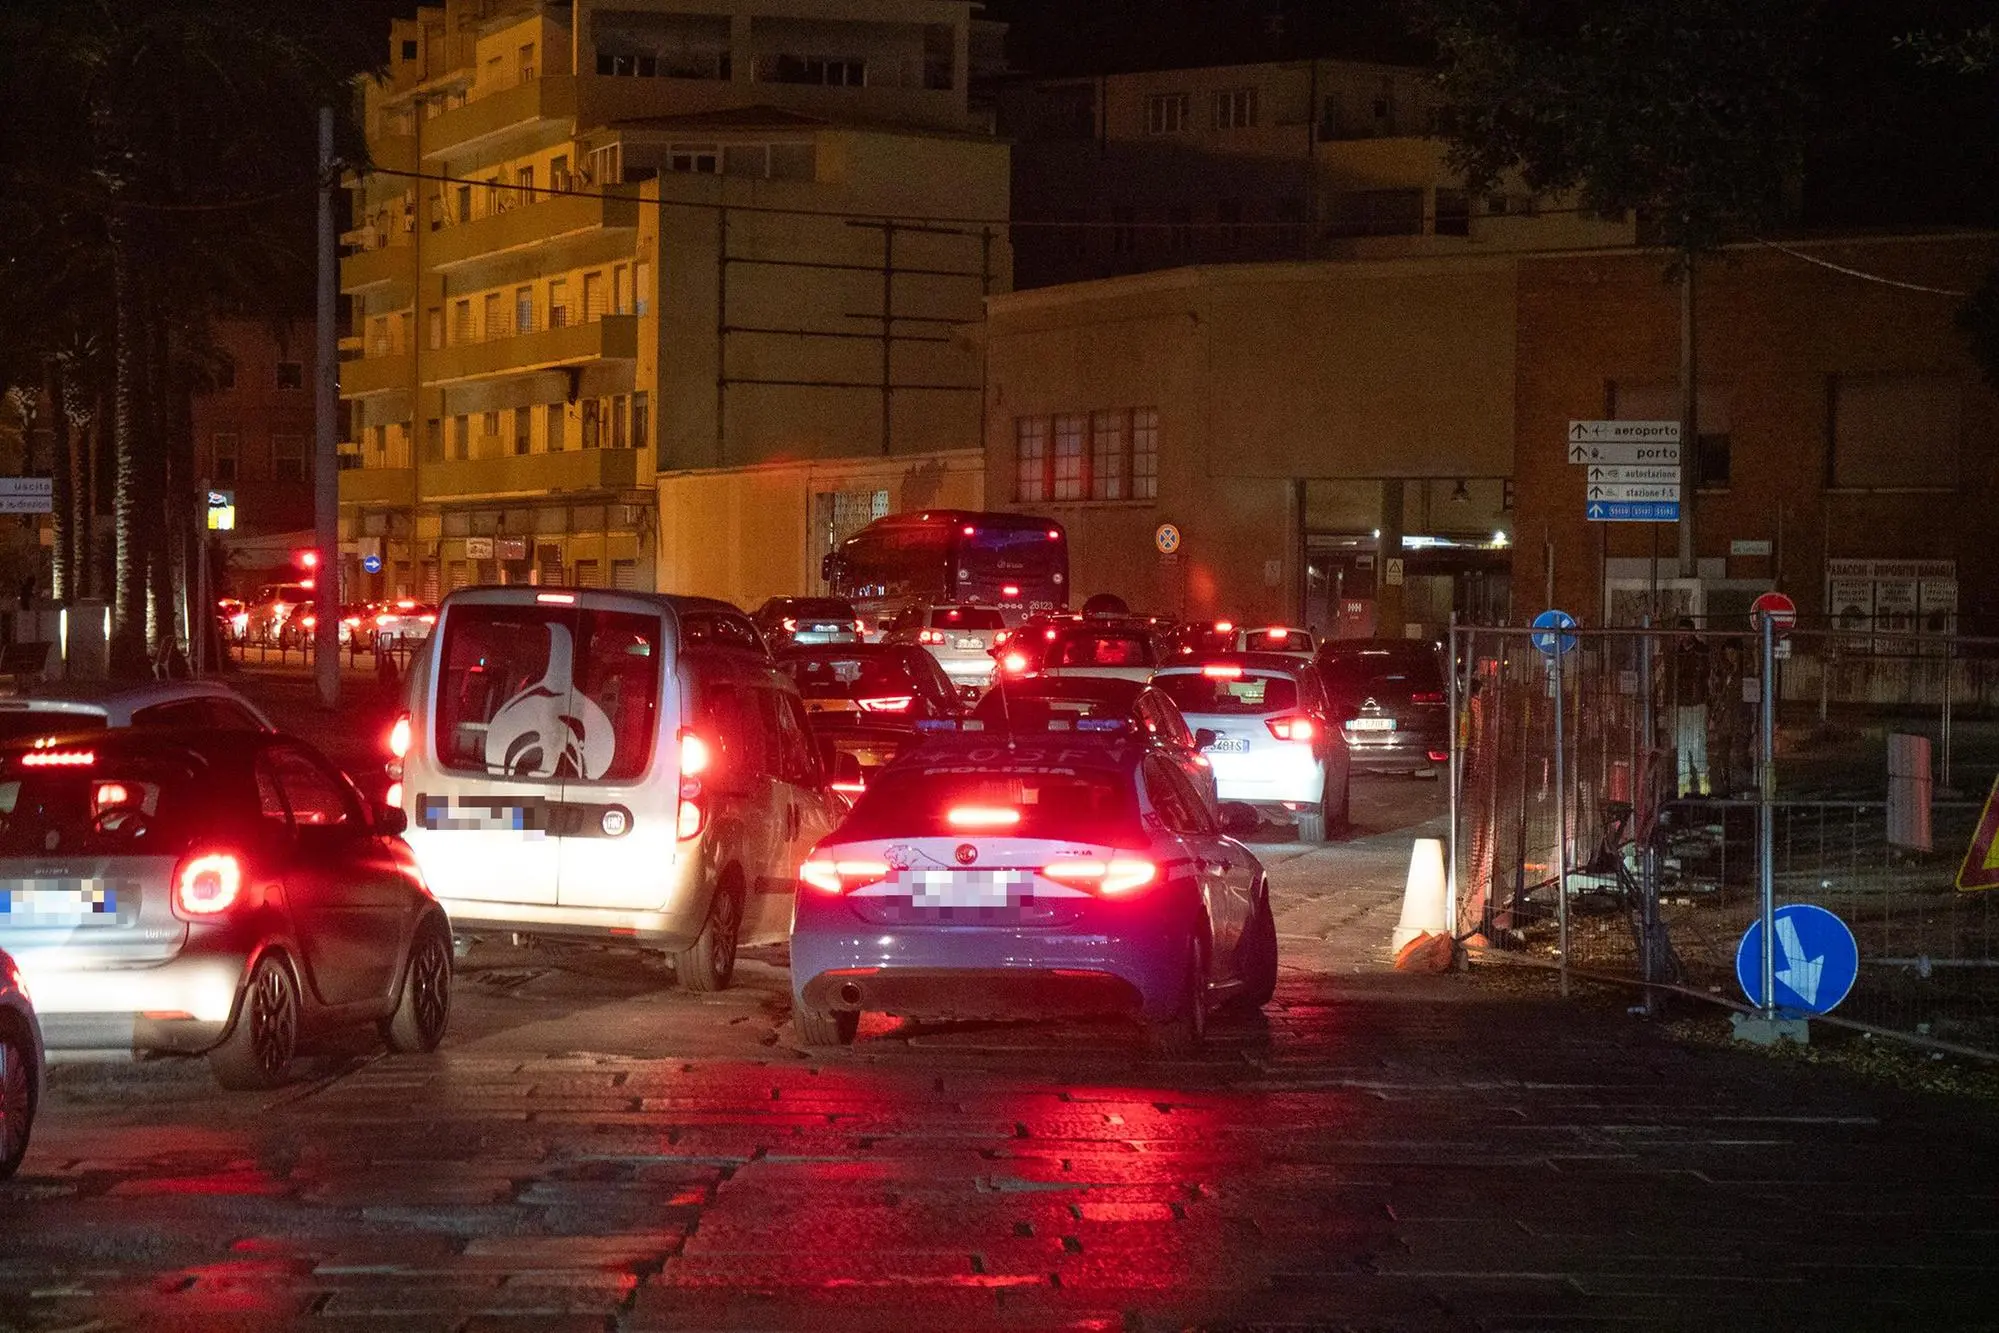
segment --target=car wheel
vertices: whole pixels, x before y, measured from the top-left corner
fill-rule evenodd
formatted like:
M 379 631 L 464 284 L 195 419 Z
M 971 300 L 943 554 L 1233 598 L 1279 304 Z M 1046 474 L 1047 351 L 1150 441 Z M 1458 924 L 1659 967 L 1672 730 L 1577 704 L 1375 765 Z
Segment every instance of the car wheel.
M 225 1041 L 207 1055 L 211 1071 L 220 1086 L 230 1090 L 263 1090 L 283 1085 L 297 1050 L 301 999 L 296 980 L 283 958 L 268 953 L 257 965 L 241 999 L 236 1021 Z
M 449 934 L 435 923 L 424 923 L 412 943 L 406 963 L 402 994 L 396 1011 L 381 1025 L 382 1036 L 391 1051 L 399 1053 L 429 1053 L 439 1045 L 449 1021 L 453 970 L 453 950 Z
M 725 990 L 732 982 L 744 908 L 744 895 L 740 877 L 727 872 L 717 885 L 701 934 L 691 946 L 672 955 L 675 973 L 681 986 L 691 991 L 703 993 Z
M 1170 1058 L 1184 1057 L 1198 1051 L 1205 1041 L 1209 1006 L 1205 946 L 1198 939 L 1188 953 L 1189 967 L 1178 1011 L 1169 1019 L 1148 1023 L 1147 1029 L 1148 1042 L 1155 1054 Z
M 1238 969 L 1244 984 L 1236 1002 L 1244 1009 L 1256 1009 L 1268 1002 L 1274 993 L 1278 972 L 1278 945 L 1273 913 L 1266 890 L 1265 894 L 1246 929 L 1238 951 Z
M 5 1180 L 15 1173 L 25 1155 L 38 1099 L 37 1072 L 33 1064 L 33 1049 L 24 1035 L 10 1027 L 0 1029 L 0 1180 Z
M 1350 777 L 1343 776 L 1337 804 L 1329 807 L 1325 815 L 1325 832 L 1327 840 L 1344 839 L 1352 834 Z
M 857 1034 L 860 1016 L 859 1011 L 822 1012 L 800 1008 L 794 1011 L 794 1021 L 800 1041 L 807 1046 L 847 1046 L 853 1043 Z

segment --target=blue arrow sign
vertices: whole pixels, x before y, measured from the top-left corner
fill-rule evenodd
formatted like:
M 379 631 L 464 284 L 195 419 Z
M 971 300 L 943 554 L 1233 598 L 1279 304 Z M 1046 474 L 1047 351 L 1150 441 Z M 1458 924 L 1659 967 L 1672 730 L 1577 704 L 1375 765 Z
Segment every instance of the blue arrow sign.
M 1594 500 L 1587 503 L 1586 518 L 1594 521 L 1679 522 L 1681 505 L 1676 501 L 1624 501 Z
M 1551 658 L 1573 651 L 1577 643 L 1577 637 L 1571 631 L 1577 627 L 1576 619 L 1564 611 L 1552 609 L 1539 614 L 1533 621 L 1532 626 L 1537 632 L 1531 636 L 1534 648 Z
M 362 564 L 364 571 L 370 574 L 375 574 L 380 572 L 382 568 L 382 561 L 379 555 L 371 554 L 363 557 Z
M 1843 1000 L 1856 982 L 1859 960 L 1856 940 L 1844 922 L 1832 912 L 1812 904 L 1790 904 L 1777 908 L 1773 915 L 1776 943 L 1774 958 L 1774 1008 L 1795 1013 L 1828 1013 Z M 1753 922 L 1741 940 L 1736 957 L 1737 979 L 1750 1002 L 1761 1006 L 1762 921 Z

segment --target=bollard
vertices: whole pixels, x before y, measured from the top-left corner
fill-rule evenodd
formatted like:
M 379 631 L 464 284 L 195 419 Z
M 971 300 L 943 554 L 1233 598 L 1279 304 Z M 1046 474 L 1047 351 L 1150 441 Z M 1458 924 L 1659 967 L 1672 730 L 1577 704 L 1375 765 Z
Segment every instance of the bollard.
M 1405 898 L 1400 919 L 1392 934 L 1392 949 L 1398 953 L 1411 941 L 1425 934 L 1449 935 L 1452 931 L 1451 913 L 1444 864 L 1444 845 L 1441 839 L 1424 838 L 1415 840 L 1405 890 Z

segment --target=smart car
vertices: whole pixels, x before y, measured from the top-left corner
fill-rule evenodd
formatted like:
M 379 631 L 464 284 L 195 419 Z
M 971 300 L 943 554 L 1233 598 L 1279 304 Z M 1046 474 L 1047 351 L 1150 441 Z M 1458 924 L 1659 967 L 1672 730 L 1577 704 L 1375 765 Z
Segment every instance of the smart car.
M 1195 665 L 1164 668 L 1153 677 L 1154 688 L 1171 698 L 1203 741 L 1202 752 L 1212 769 L 1219 799 L 1247 803 L 1267 813 L 1283 812 L 1296 820 L 1299 840 L 1318 843 L 1344 832 L 1349 822 L 1349 759 L 1346 741 L 1332 723 L 1322 687 L 1312 663 L 1284 655 L 1260 653 L 1207 659 Z
M 396 1051 L 428 1051 L 438 1045 L 448 1021 L 452 962 L 450 928 L 400 837 L 401 813 L 369 810 L 352 783 L 303 742 L 271 733 L 134 729 L 18 743 L 0 749 L 0 946 L 12 954 L 34 998 L 49 1049 L 123 1055 L 205 1055 L 217 1080 L 227 1088 L 264 1088 L 282 1083 L 295 1054 L 333 1030 L 373 1024 Z
M 1133 739 L 1126 724 L 1106 721 L 1101 730 L 1016 736 L 981 731 L 943 735 L 899 758 L 876 777 L 838 828 L 812 851 L 801 867 L 791 937 L 795 1025 L 807 1044 L 850 1044 L 866 1010 L 936 1020 L 1112 1014 L 1137 1018 L 1162 1053 L 1186 1053 L 1203 1041 L 1211 1008 L 1221 1003 L 1261 1006 L 1273 993 L 1278 945 L 1263 866 L 1234 835 L 1254 826 L 1254 811 L 1224 806 L 1219 819 L 1175 765 Z

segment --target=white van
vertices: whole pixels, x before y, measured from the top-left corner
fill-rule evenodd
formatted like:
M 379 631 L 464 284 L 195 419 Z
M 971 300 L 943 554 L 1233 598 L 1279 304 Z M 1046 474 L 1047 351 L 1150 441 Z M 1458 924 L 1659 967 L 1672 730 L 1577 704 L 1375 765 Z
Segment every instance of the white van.
M 396 728 L 408 841 L 458 933 L 511 932 L 582 937 L 665 951 L 685 987 L 708 992 L 729 985 L 739 944 L 785 940 L 798 863 L 840 817 L 794 685 L 774 670 L 751 621 L 733 606 L 707 599 L 588 589 L 489 586 L 450 593 L 410 678 L 408 725 Z

